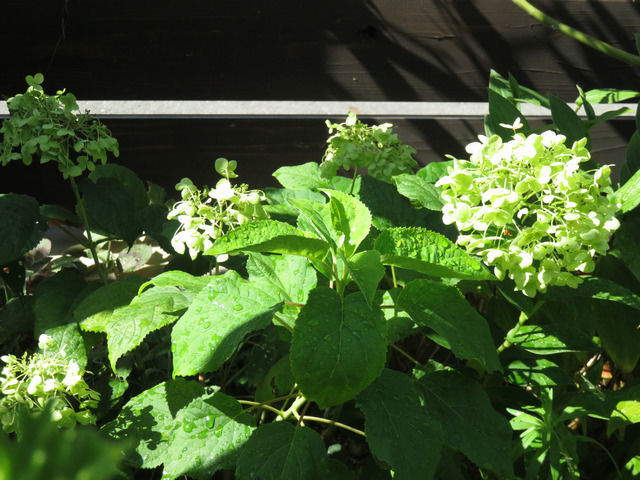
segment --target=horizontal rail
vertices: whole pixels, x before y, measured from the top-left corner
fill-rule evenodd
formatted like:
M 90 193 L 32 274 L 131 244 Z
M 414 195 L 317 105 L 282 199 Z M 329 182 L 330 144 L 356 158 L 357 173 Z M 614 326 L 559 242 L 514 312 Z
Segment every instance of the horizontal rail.
M 488 112 L 488 104 L 484 102 L 406 102 L 328 101 L 218 101 L 130 100 L 124 101 L 110 100 L 78 101 L 80 111 L 88 111 L 99 118 L 128 119 L 156 119 L 225 118 L 279 118 L 304 119 L 344 117 L 348 111 L 353 111 L 363 118 L 443 119 L 482 119 Z M 595 104 L 593 107 L 597 115 L 612 110 L 628 107 L 629 111 L 620 116 L 631 119 L 635 116 L 636 104 Z M 521 104 L 521 111 L 526 118 L 550 118 L 550 110 L 530 104 Z M 6 102 L 0 103 L 0 119 L 9 117 Z M 585 116 L 582 108 L 578 115 Z M 568 104 L 575 110 L 575 104 Z

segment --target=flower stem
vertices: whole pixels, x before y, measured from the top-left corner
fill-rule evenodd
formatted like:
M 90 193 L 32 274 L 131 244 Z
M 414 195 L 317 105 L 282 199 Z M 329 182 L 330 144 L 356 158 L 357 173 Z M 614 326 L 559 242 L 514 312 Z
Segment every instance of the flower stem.
M 98 273 L 102 282 L 106 284 L 107 282 L 107 275 L 103 265 L 99 260 L 95 246 L 95 245 L 92 239 L 91 232 L 89 227 L 88 218 L 83 199 L 80 195 L 77 185 L 74 178 L 70 176 L 70 181 L 74 195 L 76 198 L 79 212 L 83 226 L 86 232 L 88 242 L 88 246 L 92 255 Z
M 582 43 L 607 55 L 635 67 L 640 66 L 640 56 L 632 54 L 616 47 L 608 43 L 591 36 L 581 31 L 567 25 L 551 17 L 542 11 L 533 6 L 526 0 L 512 0 L 513 3 L 535 19 L 558 30 L 564 34 Z
M 515 336 L 523 325 L 541 308 L 545 301 L 540 301 L 536 303 L 529 313 L 523 311 L 520 313 L 518 321 L 514 327 L 508 332 L 504 341 L 497 349 L 497 353 L 499 354 L 506 349 L 512 346 L 512 344 L 507 338 Z

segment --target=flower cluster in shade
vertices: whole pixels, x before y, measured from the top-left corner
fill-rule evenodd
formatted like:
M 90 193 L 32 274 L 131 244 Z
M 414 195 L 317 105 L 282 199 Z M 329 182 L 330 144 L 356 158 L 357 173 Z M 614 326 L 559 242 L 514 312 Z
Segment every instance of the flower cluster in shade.
M 459 232 L 457 243 L 473 254 L 480 256 L 488 266 L 492 266 L 496 277 L 503 279 L 507 276 L 515 281 L 516 289 L 529 296 L 535 296 L 537 292 L 545 292 L 549 285 L 577 287 L 582 281 L 581 275 L 591 273 L 595 267 L 594 258 L 607 252 L 611 235 L 620 225 L 615 216 L 619 207 L 611 199 L 610 165 L 587 171 L 580 166 L 591 158 L 584 139 L 574 142 L 571 147 L 565 146 L 566 137 L 550 130 L 539 134 L 524 135 L 516 132 L 510 141 L 503 141 L 499 136 L 483 137 L 467 146 L 468 160 L 453 159 L 453 166 L 435 185 L 441 188 L 444 201 L 443 220 L 445 224 L 455 224 Z
M 68 358 L 64 348 L 57 349 L 56 340 L 44 334 L 39 337 L 39 351 L 29 355 L 25 352 L 21 358 L 11 355 L 3 355 L 0 359 L 5 365 L 0 374 L 0 422 L 6 432 L 13 432 L 16 426 L 18 410 L 24 408 L 29 411 L 42 410 L 49 402 L 53 402 L 52 411 L 53 420 L 59 427 L 71 427 L 77 423 L 86 424 L 95 424 L 96 418 L 89 409 L 97 407 L 100 395 L 89 387 L 83 378 L 84 370 L 72 359 Z

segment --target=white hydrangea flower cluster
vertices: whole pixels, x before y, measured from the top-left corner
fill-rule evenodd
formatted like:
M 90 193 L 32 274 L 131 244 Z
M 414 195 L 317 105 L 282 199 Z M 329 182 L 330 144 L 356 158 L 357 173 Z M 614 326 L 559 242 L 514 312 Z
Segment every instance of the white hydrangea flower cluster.
M 218 158 L 215 163 L 215 170 L 225 178 L 219 180 L 214 188 L 205 187 L 198 189 L 189 178 L 184 178 L 176 185 L 176 189 L 180 191 L 182 199 L 175 204 L 168 215 L 169 219 L 176 218 L 181 224 L 172 239 L 171 243 L 176 252 L 183 254 L 187 249 L 192 259 L 199 254 L 211 248 L 214 242 L 228 230 L 255 219 L 269 218 L 262 204 L 266 199 L 265 193 L 257 190 L 249 190 L 246 184 L 234 185 L 230 182 L 230 178 L 236 178 L 235 169 L 238 163 L 222 158 Z M 218 262 L 226 261 L 226 255 L 218 257 Z
M 70 427 L 77 423 L 86 424 L 95 423 L 96 419 L 89 409 L 97 407 L 101 395 L 88 387 L 83 378 L 84 372 L 74 360 L 68 359 L 63 347 L 52 354 L 51 351 L 56 349 L 56 342 L 49 336 L 44 334 L 39 337 L 39 351 L 30 356 L 26 353 L 20 358 L 13 355 L 3 355 L 0 359 L 5 365 L 0 374 L 0 422 L 6 432 L 13 432 L 15 428 L 17 408 L 24 406 L 31 410 L 41 410 L 54 398 L 53 419 L 60 427 Z
M 467 145 L 470 160 L 454 159 L 450 171 L 435 184 L 442 189 L 442 196 L 446 203 L 443 208 L 443 220 L 446 225 L 455 223 L 460 233 L 457 242 L 470 253 L 480 256 L 487 265 L 493 266 L 496 277 L 502 279 L 507 275 L 515 281 L 516 289 L 531 297 L 553 285 L 577 287 L 582 281 L 580 275 L 594 271 L 594 257 L 608 252 L 610 235 L 621 225 L 615 216 L 619 208 L 611 199 L 610 165 L 588 172 L 580 169 L 580 164 L 590 159 L 585 139 L 575 142 L 571 148 L 565 145 L 566 137 L 550 130 L 540 134 L 523 135 L 515 132 L 512 140 L 505 142 L 498 136 L 479 137 L 480 141 Z

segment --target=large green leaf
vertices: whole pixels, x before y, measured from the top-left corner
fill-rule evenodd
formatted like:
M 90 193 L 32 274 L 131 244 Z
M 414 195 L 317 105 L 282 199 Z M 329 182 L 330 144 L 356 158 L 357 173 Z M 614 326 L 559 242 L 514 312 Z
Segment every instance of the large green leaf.
M 319 434 L 310 428 L 302 427 L 296 427 L 286 422 L 264 424 L 255 430 L 245 445 L 237 462 L 236 475 L 237 480 L 276 480 L 285 479 L 308 480 L 323 480 L 331 478 L 324 444 Z
M 102 427 L 101 431 L 106 435 L 112 438 L 127 440 L 135 446 L 135 450 L 128 453 L 125 458 L 127 463 L 135 467 L 146 468 L 154 468 L 163 463 L 167 457 L 170 447 L 170 435 L 172 430 L 179 426 L 175 418 L 178 412 L 194 400 L 206 393 L 204 387 L 197 382 L 180 379 L 174 379 L 157 385 L 132 398 L 121 409 L 117 417 Z
M 443 442 L 449 447 L 462 453 L 479 466 L 489 469 L 496 473 L 497 478 L 513 478 L 511 447 L 512 447 L 512 431 L 505 417 L 494 410 L 486 393 L 477 382 L 454 371 L 438 371 L 424 375 L 417 383 L 423 395 L 424 407 L 435 418 L 439 420 L 443 435 Z
M 381 262 L 379 252 L 375 250 L 366 250 L 358 253 L 352 256 L 347 262 L 347 266 L 350 276 L 358 286 L 369 306 L 373 306 L 373 300 L 377 290 L 378 285 L 385 273 L 385 269 Z
M 212 248 L 206 251 L 206 255 L 218 255 L 226 253 L 232 254 L 246 251 L 276 253 L 298 255 L 316 259 L 323 259 L 328 250 L 329 246 L 325 241 L 312 237 L 298 229 L 286 223 L 272 220 L 258 220 L 241 226 L 231 231 L 216 241 Z
M 413 320 L 418 324 L 429 327 L 445 339 L 455 355 L 461 358 L 478 361 L 486 371 L 495 371 L 501 368 L 487 322 L 477 311 L 472 308 L 457 288 L 427 279 L 418 279 L 407 284 L 398 297 L 397 305 L 409 313 Z
M 8 194 L 0 194 L 0 236 L 0 265 L 5 265 L 19 258 L 30 249 L 36 246 L 46 231 L 46 222 L 40 214 L 38 202 L 30 196 L 10 193 Z
M 280 167 L 272 174 L 284 188 L 295 190 L 302 189 L 307 189 L 330 188 L 330 180 L 321 176 L 318 163 L 314 162 L 309 162 L 301 165 Z
M 142 227 L 137 215 L 137 210 L 133 207 L 135 200 L 132 194 L 118 179 L 110 177 L 102 177 L 93 182 L 89 180 L 82 182 L 81 186 L 89 222 L 90 228 L 104 234 L 121 239 L 131 245 L 142 232 Z
M 305 258 L 291 255 L 263 255 L 255 253 L 250 253 L 246 266 L 250 282 L 267 284 L 268 290 L 273 289 L 282 301 L 300 304 L 306 303 L 309 293 L 317 284 L 317 275 L 316 271 Z M 282 317 L 292 325 L 295 321 L 299 312 L 299 307 L 295 306 L 285 305 L 282 311 Z
M 594 351 L 597 347 L 592 341 L 590 336 L 584 332 L 570 325 L 559 324 L 529 325 L 525 324 L 519 328 L 514 333 L 510 333 L 506 338 L 509 342 L 535 354 L 542 355 L 586 351 Z
M 317 285 L 317 273 L 309 263 L 303 257 L 288 255 L 263 255 L 251 252 L 246 267 L 251 281 L 269 283 L 279 292 L 280 298 L 284 301 L 299 303 L 305 303 L 309 292 Z
M 640 311 L 640 297 L 631 291 L 611 280 L 605 278 L 591 277 L 584 280 L 577 288 L 563 287 L 553 287 L 548 290 L 545 297 L 551 300 L 564 301 L 568 298 L 574 297 L 579 298 L 589 298 L 619 303 Z
M 332 226 L 331 215 L 329 205 L 322 203 L 310 200 L 298 198 L 299 199 L 288 199 L 288 202 L 298 213 L 297 223 L 300 229 L 324 241 L 329 245 L 336 249 L 336 236 Z
M 197 277 L 183 271 L 177 270 L 168 270 L 154 277 L 150 280 L 144 283 L 140 288 L 140 292 L 149 286 L 153 285 L 159 287 L 178 287 L 183 294 L 189 298 L 194 296 L 210 283 L 210 277 L 204 276 Z
M 638 247 L 637 239 L 640 238 L 640 215 L 635 214 L 628 216 L 622 224 L 620 228 L 616 233 L 614 239 L 613 246 L 619 253 L 619 259 L 634 276 L 640 282 L 640 250 Z M 640 170 L 638 173 L 638 199 L 640 202 Z
M 94 171 L 89 174 L 89 179 L 95 183 L 99 178 L 116 178 L 128 193 L 133 201 L 131 207 L 139 211 L 148 205 L 149 199 L 146 188 L 142 180 L 130 169 L 122 165 L 112 163 L 97 166 Z
M 372 221 L 371 214 L 365 205 L 358 199 L 350 195 L 334 190 L 323 190 L 330 198 L 329 207 L 332 225 L 343 249 L 345 253 L 346 257 L 350 257 L 357 249 L 360 244 L 366 237 L 371 229 Z
M 403 174 L 392 177 L 399 193 L 416 203 L 420 206 L 427 209 L 437 211 L 441 211 L 444 203 L 439 189 L 435 187 L 433 183 L 418 175 L 414 174 Z
M 597 331 L 603 346 L 608 355 L 616 364 L 625 375 L 630 374 L 634 369 L 640 359 L 640 323 L 637 312 L 625 306 L 617 304 L 602 304 L 595 306 L 593 311 L 597 318 Z
M 368 176 L 363 176 L 359 196 L 360 200 L 367 206 L 371 213 L 373 226 L 379 230 L 399 226 L 417 226 L 442 225 L 440 213 L 414 208 L 406 197 L 399 194 L 395 186 Z
M 416 472 L 420 472 L 420 479 L 432 479 L 440 459 L 442 428 L 437 418 L 427 409 L 422 406 L 418 392 L 407 376 L 399 372 L 385 369 L 379 377 L 356 398 L 356 405 L 363 411 L 365 418 L 365 431 L 369 447 L 374 456 L 389 465 L 394 471 L 394 480 L 411 480 L 416 478 Z
M 384 318 L 379 308 L 371 309 L 362 295 L 358 293 L 349 295 L 342 299 L 336 291 L 325 287 L 318 287 L 311 292 L 306 305 L 301 311 L 294 328 L 290 357 L 292 372 L 296 381 L 307 398 L 315 401 L 322 407 L 341 404 L 353 398 L 373 381 L 380 373 L 386 360 L 386 327 Z
M 35 316 L 34 331 L 34 338 L 38 338 L 42 334 L 47 334 L 55 340 L 57 348 L 55 352 L 59 350 L 64 350 L 68 359 L 73 359 L 82 369 L 87 365 L 87 359 L 85 345 L 77 323 L 74 319 L 72 313 L 74 306 L 86 287 L 84 279 L 77 273 L 70 271 L 63 271 L 45 280 L 38 285 L 35 294 L 34 312 Z
M 176 427 L 171 431 L 170 444 L 164 463 L 164 478 L 174 479 L 182 475 L 189 476 L 202 480 L 210 479 L 217 470 L 231 468 L 235 465 L 242 448 L 255 428 L 255 420 L 253 416 L 243 412 L 241 405 L 233 398 L 220 392 L 216 392 L 196 399 L 178 412 L 175 418 Z
M 623 213 L 630 211 L 637 207 L 640 202 L 640 170 L 636 170 L 631 176 L 614 194 L 614 201 L 620 204 L 620 211 Z M 639 151 L 640 149 L 640 135 L 638 136 L 639 142 Z
M 109 359 L 111 367 L 115 373 L 117 360 L 140 345 L 148 334 L 175 322 L 189 303 L 187 298 L 177 287 L 154 287 L 133 298 L 130 304 L 113 310 L 109 318 L 105 320 L 101 318 L 94 321 L 89 317 L 83 324 L 83 328 L 106 333 L 109 352 Z
M 510 140 L 514 134 L 513 130 L 502 126 L 500 124 L 512 125 L 518 117 L 523 124 L 525 133 L 530 130 L 526 120 L 516 106 L 510 101 L 499 93 L 493 90 L 489 90 L 488 94 L 489 108 L 489 115 L 485 122 L 485 127 L 491 131 L 487 134 L 496 134 L 506 141 Z
M 576 141 L 589 137 L 588 131 L 584 123 L 572 109 L 564 102 L 556 96 L 549 95 L 550 105 L 553 121 L 562 134 L 566 136 L 566 143 L 569 147 Z
M 216 370 L 232 355 L 247 333 L 264 328 L 269 324 L 274 313 L 281 308 L 281 301 L 276 288 L 262 283 L 249 282 L 232 270 L 221 276 L 212 277 L 209 285 L 197 294 L 186 312 L 174 326 L 172 332 L 173 376 L 186 376 Z
M 640 168 L 640 126 L 637 126 L 638 130 L 635 131 L 631 137 L 627 146 L 626 155 L 626 160 L 620 169 L 620 181 L 624 184 L 629 181 Z M 627 197 L 627 204 L 630 206 L 626 209 L 631 209 L 630 205 L 631 205 L 633 199 L 637 198 L 637 195 Z M 628 191 L 636 185 L 635 181 L 624 191 Z M 637 119 L 639 114 L 637 113 Z
M 164 478 L 172 479 L 182 475 L 189 475 L 198 479 L 209 478 L 219 469 L 232 467 L 242 445 L 250 436 L 254 422 L 253 417 L 243 412 L 239 403 L 231 397 L 218 392 L 213 393 L 194 381 L 177 379 L 161 383 L 133 398 L 122 408 L 116 419 L 104 425 L 101 432 L 112 438 L 127 440 L 135 444 L 135 451 L 126 456 L 127 463 L 137 468 L 154 468 L 164 463 Z
M 138 290 L 144 281 L 141 277 L 131 275 L 123 279 L 107 284 L 95 290 L 85 297 L 74 309 L 73 315 L 82 330 L 96 332 L 105 332 L 109 325 L 114 309 L 128 305 L 134 297 L 138 294 Z
M 444 236 L 426 229 L 417 227 L 402 227 L 385 230 L 375 240 L 375 247 L 382 255 L 382 263 L 412 270 L 436 277 L 470 279 L 479 280 L 494 279 L 493 275 L 476 259 L 468 254 Z

